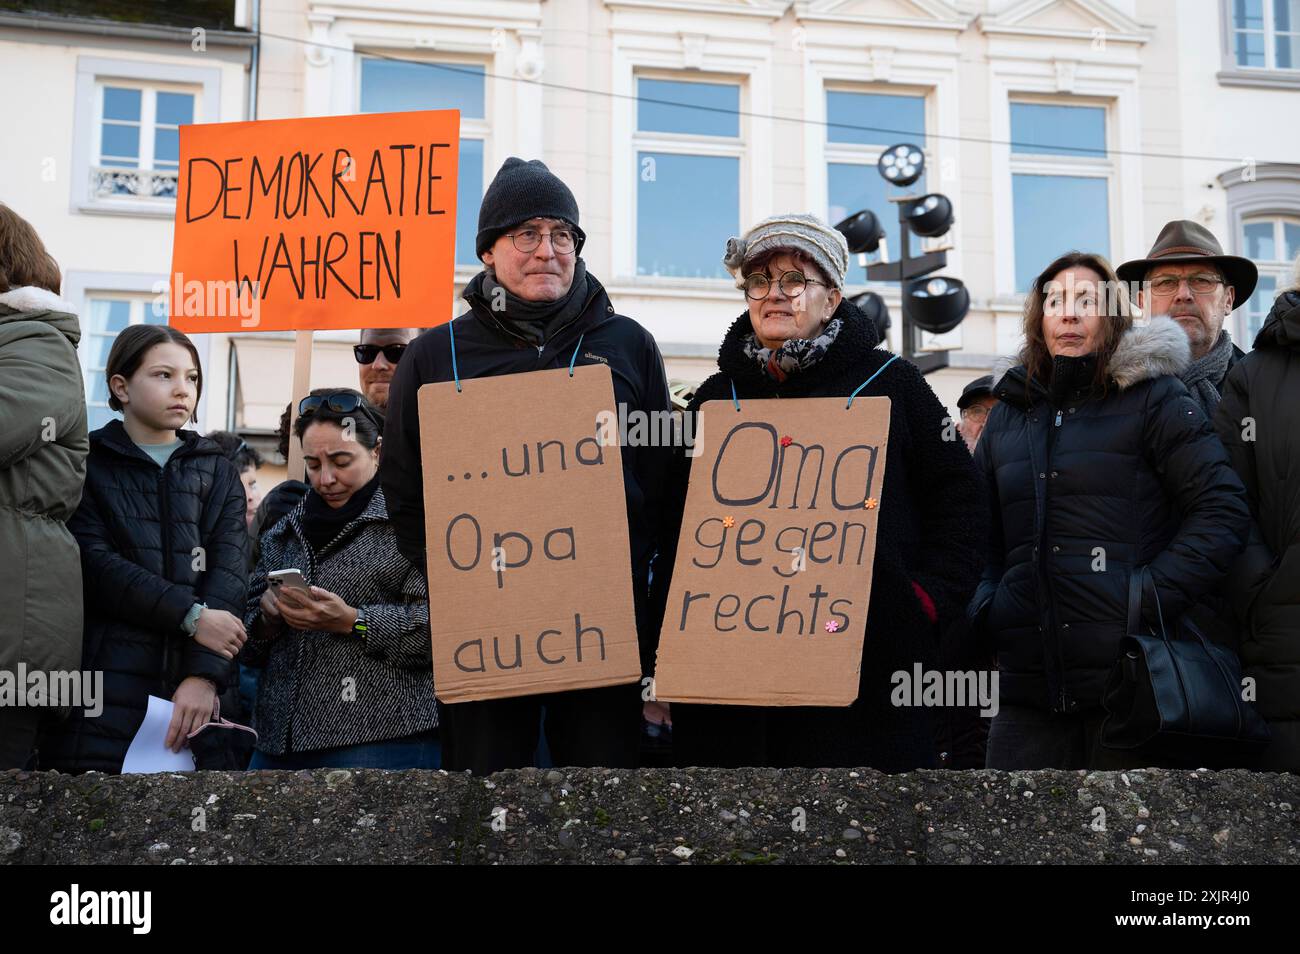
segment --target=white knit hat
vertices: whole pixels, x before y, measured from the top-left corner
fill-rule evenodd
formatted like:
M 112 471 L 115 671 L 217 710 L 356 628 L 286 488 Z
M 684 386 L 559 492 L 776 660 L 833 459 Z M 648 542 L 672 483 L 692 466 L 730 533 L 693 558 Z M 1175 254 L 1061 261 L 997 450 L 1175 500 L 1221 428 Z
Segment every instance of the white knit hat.
M 846 240 L 839 231 L 828 226 L 817 217 L 810 214 L 785 214 L 769 217 L 756 224 L 741 238 L 733 237 L 728 240 L 723 263 L 735 279 L 738 288 L 744 288 L 743 273 L 745 265 L 761 254 L 773 249 L 789 250 L 802 253 L 812 260 L 838 289 L 843 289 L 849 264 L 849 253 Z

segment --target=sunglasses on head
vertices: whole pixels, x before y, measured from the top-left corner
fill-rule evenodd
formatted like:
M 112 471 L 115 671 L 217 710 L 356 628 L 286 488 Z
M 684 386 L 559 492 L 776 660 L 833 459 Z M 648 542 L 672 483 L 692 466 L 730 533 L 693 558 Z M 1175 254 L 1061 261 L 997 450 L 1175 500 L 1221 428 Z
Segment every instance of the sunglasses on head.
M 386 345 L 364 344 L 354 345 L 354 356 L 359 364 L 372 364 L 381 351 L 389 363 L 397 364 L 408 345 L 404 344 L 390 344 Z
M 331 395 L 309 395 L 301 400 L 298 407 L 298 413 L 300 417 L 305 416 L 314 412 L 323 405 L 338 413 L 346 413 L 354 411 L 360 406 L 362 398 L 360 394 L 344 392 Z

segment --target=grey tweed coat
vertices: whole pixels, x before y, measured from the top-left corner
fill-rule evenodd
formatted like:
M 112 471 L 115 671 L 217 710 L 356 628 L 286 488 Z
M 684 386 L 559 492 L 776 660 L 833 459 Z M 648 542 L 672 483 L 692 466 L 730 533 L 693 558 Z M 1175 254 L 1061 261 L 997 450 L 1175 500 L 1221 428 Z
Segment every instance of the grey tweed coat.
M 251 579 L 244 621 L 250 635 L 239 657 L 240 662 L 263 670 L 256 706 L 257 749 L 268 755 L 281 755 L 399 738 L 434 728 L 439 724 L 434 696 L 426 579 L 397 550 L 382 490 L 377 488 L 369 505 L 317 554 L 308 544 L 303 530 L 304 502 L 263 535 L 261 556 Z M 268 571 L 298 567 L 308 583 L 335 593 L 351 606 L 364 608 L 369 621 L 367 636 L 296 630 L 282 622 L 267 634 L 257 626 Z

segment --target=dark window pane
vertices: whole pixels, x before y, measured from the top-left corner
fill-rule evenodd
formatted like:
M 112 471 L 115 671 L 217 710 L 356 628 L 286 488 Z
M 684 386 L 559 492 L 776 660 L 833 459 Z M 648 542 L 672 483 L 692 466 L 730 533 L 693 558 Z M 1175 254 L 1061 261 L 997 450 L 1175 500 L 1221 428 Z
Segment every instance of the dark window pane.
M 887 146 L 903 142 L 908 142 L 925 147 L 925 101 L 923 97 L 835 91 L 827 91 L 827 142 L 869 144 Z
M 104 87 L 104 107 L 103 118 L 133 121 L 138 122 L 141 118 L 141 91 L 137 89 L 110 87 Z
M 739 86 L 734 84 L 701 83 L 640 78 L 637 85 L 638 95 L 637 127 L 640 131 L 735 137 L 739 136 Z
M 478 218 L 484 190 L 484 144 L 482 140 L 462 139 L 460 143 L 457 191 L 457 215 L 455 260 L 457 264 L 479 265 L 480 261 L 475 254 Z
M 485 69 L 483 65 L 449 63 L 445 64 L 400 62 L 365 57 L 362 61 L 360 100 L 360 111 L 364 113 L 441 109 L 459 109 L 463 118 L 485 118 Z
M 1106 156 L 1105 109 L 1101 107 L 1072 106 L 1022 103 L 1011 103 L 1011 135 L 1013 152 L 1023 154 L 1082 156 Z
M 1276 48 L 1276 67 L 1280 69 L 1293 69 L 1300 68 L 1300 34 L 1290 34 L 1288 35 L 1279 35 L 1275 38 Z
M 1107 200 L 1107 180 L 1101 178 L 1018 174 L 1013 176 L 1013 190 L 1016 290 L 1026 292 L 1039 272 L 1062 253 L 1074 249 L 1096 253 L 1109 258 L 1109 218 Z
M 1284 239 L 1286 247 L 1283 261 L 1294 262 L 1300 255 L 1300 224 L 1284 223 Z
M 830 163 L 828 167 L 828 224 L 833 226 L 847 217 L 864 209 L 872 211 L 881 222 L 885 230 L 889 259 L 898 260 L 901 248 L 899 238 L 898 205 L 887 201 L 890 195 L 922 194 L 926 191 L 924 176 L 909 188 L 902 189 L 887 182 L 873 165 Z M 850 268 L 847 280 L 849 284 L 861 285 L 867 282 L 865 270 L 857 264 L 857 255 L 850 257 Z M 914 236 L 910 239 L 912 255 L 919 252 L 921 240 Z
M 170 164 L 174 165 L 178 162 L 179 152 L 179 134 L 177 129 L 160 128 L 155 130 L 155 164 Z
M 1262 30 L 1264 25 L 1263 10 L 1263 0 L 1234 0 L 1233 8 L 1234 12 L 1234 26 L 1238 29 Z
M 1277 293 L 1276 277 L 1267 275 L 1260 275 L 1256 288 L 1248 302 L 1246 310 L 1247 343 L 1252 342 L 1260 329 L 1271 308 Z
M 646 275 L 703 278 L 729 277 L 722 263 L 727 238 L 739 234 L 739 159 L 727 157 L 695 156 L 641 152 L 637 158 L 637 274 Z
M 133 158 L 138 158 L 140 131 L 138 126 L 126 125 L 104 124 L 102 128 L 101 145 L 101 155 L 115 157 L 120 159 Z M 136 165 L 133 161 L 130 165 Z
M 1274 0 L 1274 26 L 1276 31 L 1280 33 L 1300 29 L 1300 0 Z
M 1248 223 L 1244 225 L 1243 230 L 1245 242 L 1246 257 L 1259 261 L 1275 261 L 1276 257 L 1274 221 Z
M 1265 67 L 1264 38 L 1263 33 L 1249 33 L 1237 32 L 1235 38 L 1235 58 L 1238 65 L 1248 67 Z
M 190 94 L 159 92 L 157 96 L 156 111 L 156 123 L 162 125 L 178 125 L 191 124 L 193 120 L 194 95 Z

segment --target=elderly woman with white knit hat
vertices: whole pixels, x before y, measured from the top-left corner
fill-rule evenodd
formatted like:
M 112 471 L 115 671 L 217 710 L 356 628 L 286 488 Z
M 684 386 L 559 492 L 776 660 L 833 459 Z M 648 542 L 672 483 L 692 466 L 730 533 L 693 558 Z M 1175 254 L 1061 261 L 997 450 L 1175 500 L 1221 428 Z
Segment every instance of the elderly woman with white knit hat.
M 687 411 L 694 414 L 708 400 L 740 399 L 846 397 L 870 379 L 858 395 L 891 397 L 889 449 L 883 483 L 872 584 L 858 700 L 849 707 L 759 707 L 674 704 L 674 745 L 680 765 L 868 766 L 892 772 L 937 765 L 934 711 L 892 705 L 893 673 L 935 668 L 941 632 L 961 617 L 981 574 L 988 527 L 987 501 L 970 456 L 937 397 L 914 365 L 882 349 L 873 323 L 843 295 L 850 256 L 843 236 L 812 215 L 792 214 L 770 217 L 728 243 L 724 260 L 748 306 L 727 331 L 719 352 L 719 372 L 703 382 Z M 679 524 L 684 503 L 690 460 L 681 456 L 671 495 Z M 666 553 L 655 564 L 671 571 L 674 554 Z

